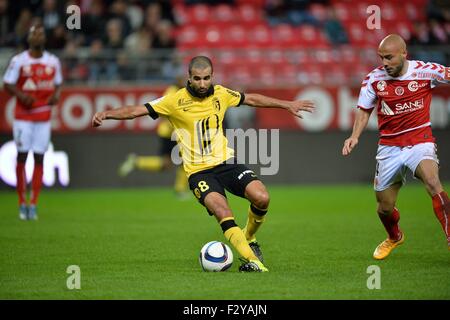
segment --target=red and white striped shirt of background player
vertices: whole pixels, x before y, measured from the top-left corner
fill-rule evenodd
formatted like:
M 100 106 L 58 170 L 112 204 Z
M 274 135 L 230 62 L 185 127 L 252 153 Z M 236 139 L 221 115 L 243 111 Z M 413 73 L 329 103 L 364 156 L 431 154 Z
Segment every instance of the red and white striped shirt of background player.
M 36 58 L 31 57 L 28 51 L 24 51 L 14 56 L 11 60 L 3 79 L 4 83 L 16 85 L 18 89 L 36 99 L 30 109 L 25 106 L 16 98 L 15 120 L 36 121 L 49 121 L 51 116 L 51 106 L 48 105 L 48 101 L 55 90 L 55 86 L 61 85 L 63 81 L 61 70 L 61 65 L 58 57 L 44 50 L 42 57 Z
M 409 60 L 408 70 L 404 75 L 395 78 L 388 75 L 382 66 L 375 69 L 363 80 L 358 101 L 358 107 L 369 111 L 377 105 L 378 126 L 380 134 L 380 145 L 401 146 L 415 145 L 423 142 L 435 142 L 431 131 L 430 108 L 433 88 L 440 83 L 450 83 L 450 68 L 434 63 L 427 63 L 415 60 Z

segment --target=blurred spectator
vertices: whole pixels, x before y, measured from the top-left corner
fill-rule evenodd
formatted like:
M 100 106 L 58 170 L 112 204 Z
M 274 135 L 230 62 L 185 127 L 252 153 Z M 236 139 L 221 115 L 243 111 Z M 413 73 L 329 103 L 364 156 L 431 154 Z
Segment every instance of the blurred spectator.
M 444 30 L 444 26 L 435 19 L 431 19 L 430 22 L 430 30 L 432 37 L 435 41 L 436 44 L 448 44 L 448 38 L 445 28 Z
M 433 20 L 437 20 L 437 21 L 442 23 L 446 22 L 450 22 L 450 1 L 446 0 L 431 0 L 429 1 L 428 2 L 427 9 L 427 13 L 428 19 Z
M 14 45 L 14 35 L 13 33 L 15 20 L 13 16 L 11 8 L 8 0 L 0 0 L 0 47 Z
M 30 26 L 31 28 L 32 18 L 32 14 L 30 10 L 28 9 L 22 9 L 19 16 L 18 20 L 15 26 L 15 35 L 14 44 L 18 47 L 22 49 L 27 46 L 26 45 L 26 39 Z
M 57 5 L 56 0 L 44 0 L 42 5 L 42 9 L 38 12 L 38 17 L 39 15 L 42 19 L 43 24 L 47 34 L 57 26 L 57 25 L 62 23 L 62 18 L 60 14 L 57 9 Z
M 59 24 L 51 31 L 47 38 L 47 42 L 46 47 L 49 49 L 62 49 L 65 47 L 67 39 L 67 34 L 65 31 L 65 26 L 61 24 Z
M 269 24 L 273 26 L 279 24 L 285 23 L 289 23 L 288 14 L 288 7 L 286 4 L 285 0 L 267 0 L 264 9 L 266 14 L 266 18 Z
M 426 23 L 424 22 L 415 22 L 413 26 L 413 33 L 411 38 L 409 42 L 412 45 L 427 45 L 431 43 L 429 29 Z
M 171 21 L 173 25 L 176 22 L 174 17 L 172 5 L 170 0 L 143 0 L 142 2 L 145 6 L 146 7 L 151 4 L 159 7 L 160 15 L 160 19 L 167 20 Z
M 223 4 L 227 4 L 231 5 L 235 4 L 235 1 L 233 0 L 185 0 L 186 5 L 203 4 L 212 5 Z
M 152 47 L 159 49 L 175 49 L 176 45 L 175 38 L 174 40 L 173 34 L 172 25 L 170 21 L 166 20 L 162 20 L 157 26 L 155 36 L 153 40 Z
M 146 7 L 144 23 L 147 30 L 153 33 L 156 33 L 158 24 L 161 22 L 162 18 L 162 10 L 161 6 L 157 3 L 151 3 Z
M 94 83 L 100 81 L 114 81 L 118 80 L 118 67 L 115 60 L 115 56 L 110 54 L 106 56 L 105 55 L 103 44 L 101 40 L 96 39 L 91 42 L 90 51 L 90 57 L 89 81 Z
M 128 55 L 124 52 L 119 52 L 117 56 L 116 65 L 117 63 L 117 71 L 121 80 L 135 80 L 136 78 L 136 74 L 133 69 L 128 58 Z
M 341 23 L 337 18 L 336 13 L 333 7 L 329 7 L 327 13 L 328 18 L 324 21 L 323 26 L 326 35 L 331 43 L 336 45 L 341 44 L 346 44 L 349 42 L 347 33 L 345 29 Z
M 130 21 L 127 14 L 127 8 L 128 8 L 127 4 L 125 0 L 115 0 L 112 4 L 110 8 L 110 17 L 109 15 L 110 20 L 114 19 L 115 20 L 119 20 L 121 24 L 121 36 L 124 37 L 128 36 L 132 31 L 132 29 Z
M 143 26 L 128 36 L 125 40 L 125 47 L 129 53 L 144 54 L 150 52 L 152 45 L 153 40 L 153 36 L 151 32 Z
M 104 42 L 106 48 L 113 49 L 119 49 L 123 47 L 123 29 L 122 20 L 118 19 L 112 19 L 107 22 L 106 29 L 106 34 L 103 42 Z
M 129 0 L 129 4 L 127 8 L 126 13 L 130 22 L 132 29 L 132 30 L 136 30 L 140 28 L 141 27 L 143 23 L 144 15 L 142 7 L 140 5 L 140 1 L 138 0 Z
M 87 13 L 82 15 L 81 20 L 82 30 L 86 37 L 86 41 L 85 44 L 89 46 L 94 38 L 95 39 L 102 38 L 106 23 L 106 20 L 104 16 L 104 8 L 101 0 L 92 0 L 88 8 Z
M 319 21 L 310 13 L 309 8 L 311 0 L 287 0 L 288 8 L 288 18 L 291 24 L 295 25 L 308 24 L 315 26 L 319 26 Z
M 70 82 L 74 82 L 86 80 L 88 77 L 88 72 L 89 72 L 87 64 L 80 60 L 78 53 L 79 48 L 77 46 L 74 42 L 68 42 L 63 52 L 61 57 L 64 62 L 62 63 L 63 73 L 65 81 Z

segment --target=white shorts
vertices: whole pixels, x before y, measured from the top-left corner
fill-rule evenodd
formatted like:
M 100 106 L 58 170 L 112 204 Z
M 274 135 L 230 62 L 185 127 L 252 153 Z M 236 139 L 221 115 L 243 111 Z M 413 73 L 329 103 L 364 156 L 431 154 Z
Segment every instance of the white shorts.
M 411 171 L 414 177 L 417 167 L 422 160 L 429 159 L 439 163 L 437 155 L 437 149 L 435 144 L 430 142 L 422 143 L 412 146 L 403 147 L 379 145 L 376 157 L 377 162 L 374 183 L 374 187 L 375 191 L 382 191 L 394 184 L 400 182 L 403 184 L 406 182 L 406 176 L 408 169 Z
M 50 141 L 51 133 L 51 121 L 37 122 L 18 120 L 13 120 L 13 135 L 16 145 L 18 152 L 27 152 L 31 150 L 38 154 L 44 154 L 47 150 Z

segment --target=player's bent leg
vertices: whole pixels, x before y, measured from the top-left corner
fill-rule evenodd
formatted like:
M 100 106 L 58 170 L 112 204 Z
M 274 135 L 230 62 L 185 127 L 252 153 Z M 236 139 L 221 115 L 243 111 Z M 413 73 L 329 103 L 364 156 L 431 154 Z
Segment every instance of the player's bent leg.
M 137 155 L 133 153 L 130 153 L 125 160 L 119 165 L 118 174 L 121 177 L 125 177 L 135 169 Z
M 373 257 L 378 260 L 384 259 L 391 253 L 393 249 L 404 242 L 404 234 L 400 229 L 398 223 L 400 219 L 400 212 L 395 206 L 397 196 L 402 184 L 400 183 L 396 183 L 385 190 L 376 192 L 376 196 L 378 204 L 377 213 L 385 228 L 388 234 L 388 238 L 379 244 L 373 253 Z
M 450 201 L 448 195 L 444 190 L 440 181 L 438 173 L 438 165 L 436 161 L 427 159 L 421 161 L 417 167 L 415 174 L 424 184 L 427 191 L 432 198 L 433 209 L 436 216 L 442 227 L 446 237 L 449 250 L 450 250 Z
M 243 232 L 237 225 L 235 222 L 234 217 L 225 197 L 217 192 L 209 192 L 204 199 L 204 203 L 209 212 L 210 212 L 215 216 L 221 227 L 225 237 L 244 259 L 246 264 L 252 262 L 252 266 L 258 266 L 259 270 L 244 270 L 247 271 L 267 271 L 267 270 L 258 259 L 255 255 L 247 242 Z
M 264 262 L 264 260 L 261 248 L 259 244 L 256 240 L 256 233 L 260 227 L 265 221 L 265 219 L 268 209 L 270 198 L 268 193 L 263 183 L 259 180 L 255 180 L 250 182 L 247 186 L 245 190 L 245 196 L 251 203 L 251 204 L 248 210 L 248 216 L 246 225 L 243 230 L 244 233 L 249 244 L 253 251 L 260 261 Z

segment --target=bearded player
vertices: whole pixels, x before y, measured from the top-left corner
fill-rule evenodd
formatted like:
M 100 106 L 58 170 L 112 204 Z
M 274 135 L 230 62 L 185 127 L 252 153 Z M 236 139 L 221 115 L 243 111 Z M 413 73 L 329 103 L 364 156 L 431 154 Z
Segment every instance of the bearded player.
M 378 260 L 386 258 L 393 249 L 404 242 L 405 236 L 399 226 L 400 212 L 396 205 L 398 193 L 404 183 L 408 170 L 412 172 L 414 176 L 422 181 L 428 193 L 432 199 L 432 205 L 436 216 L 444 230 L 449 250 L 450 248 L 450 225 L 449 220 L 450 202 L 447 194 L 444 190 L 439 178 L 438 168 L 438 159 L 430 122 L 430 107 L 433 88 L 440 83 L 450 83 L 450 68 L 434 63 L 427 63 L 420 61 L 407 59 L 407 51 L 405 42 L 399 35 L 391 34 L 382 40 L 378 49 L 378 53 L 383 65 L 370 72 L 363 82 L 358 101 L 358 108 L 352 134 L 344 143 L 342 154 L 347 157 L 355 147 L 362 132 L 368 123 L 371 112 L 376 108 L 380 138 L 376 157 L 377 163 L 374 184 L 378 205 L 377 212 L 388 234 L 388 238 L 379 244 L 372 256 Z

